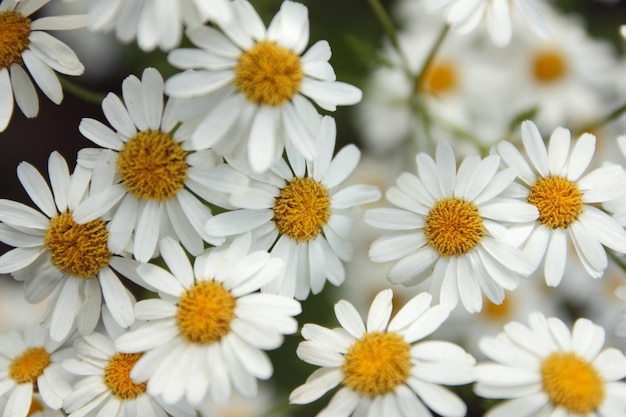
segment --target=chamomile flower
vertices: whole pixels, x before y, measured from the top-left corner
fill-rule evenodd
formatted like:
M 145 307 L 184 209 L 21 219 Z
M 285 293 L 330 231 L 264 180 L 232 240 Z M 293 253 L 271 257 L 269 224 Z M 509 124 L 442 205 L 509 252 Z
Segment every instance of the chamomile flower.
M 103 301 L 108 305 L 115 320 L 124 328 L 134 321 L 132 313 L 133 297 L 120 280 L 115 271 L 128 278 L 139 281 L 134 271 L 137 262 L 110 253 L 109 244 L 110 234 L 107 221 L 103 218 L 111 207 L 110 196 L 122 194 L 119 186 L 109 186 L 98 180 L 100 169 L 93 179 L 92 172 L 78 166 L 70 176 L 66 161 L 56 151 L 50 155 L 48 163 L 50 186 L 39 172 L 30 163 L 22 162 L 17 170 L 20 181 L 31 199 L 42 212 L 36 210 L 24 204 L 3 199 L 0 203 L 0 240 L 15 248 L 0 256 L 0 273 L 11 273 L 16 280 L 24 281 L 24 298 L 32 304 L 47 300 L 43 321 L 54 340 L 62 340 L 76 327 L 82 335 L 93 331 L 100 318 L 100 308 Z
M 246 0 L 233 0 L 234 17 L 227 24 L 219 24 L 221 31 L 207 26 L 188 31 L 189 38 L 198 48 L 173 50 L 167 58 L 174 66 L 189 70 L 172 76 L 166 83 L 166 94 L 175 97 L 199 97 L 200 105 L 191 106 L 199 122 L 191 138 L 196 147 L 210 147 L 223 154 L 247 155 L 251 167 L 258 172 L 265 171 L 281 156 L 286 142 L 290 143 L 308 159 L 316 156 L 315 138 L 319 125 L 318 113 L 311 100 L 327 111 L 334 111 L 337 105 L 356 104 L 361 98 L 361 91 L 356 87 L 337 81 L 333 68 L 328 62 L 332 52 L 327 41 L 319 41 L 304 53 L 309 40 L 308 8 L 301 4 L 285 0 L 267 29 L 251 4 Z
M 529 327 L 517 322 L 511 322 L 504 326 L 504 332 L 495 337 L 484 337 L 480 343 L 481 350 L 493 361 L 476 364 L 476 383 L 474 391 L 484 398 L 510 399 L 495 406 L 486 413 L 487 417 L 557 415 L 565 417 L 622 416 L 626 407 L 626 382 L 618 382 L 626 376 L 626 358 L 619 350 L 612 348 L 603 349 L 605 332 L 603 328 L 584 318 L 578 319 L 571 330 L 558 318 L 546 318 L 542 313 L 534 313 L 529 316 Z
M 130 42 L 136 38 L 138 46 L 145 51 L 151 51 L 158 47 L 166 52 L 180 45 L 184 26 L 195 27 L 209 20 L 221 22 L 226 22 L 231 19 L 233 14 L 229 0 L 123 0 L 100 1 L 94 0 L 88 12 L 88 27 L 95 31 L 115 31 L 117 38 L 124 42 Z
M 311 290 L 315 295 L 322 290 L 327 278 L 333 285 L 339 285 L 344 281 L 345 273 L 341 260 L 348 261 L 353 253 L 350 238 L 354 214 L 351 209 L 361 204 L 379 200 L 380 192 L 377 187 L 368 185 L 355 185 L 339 188 L 341 184 L 354 170 L 360 158 L 360 151 L 353 145 L 348 145 L 332 157 L 335 145 L 336 128 L 334 119 L 327 115 L 322 121 L 318 139 L 318 157 L 312 160 L 306 160 L 290 146 L 287 146 L 287 160 L 281 159 L 267 173 L 257 174 L 248 168 L 247 172 L 252 180 L 249 186 L 234 191 L 229 202 L 240 209 L 216 215 L 207 222 L 207 233 L 218 236 L 229 236 L 252 232 L 257 246 L 270 252 L 285 262 L 286 268 L 279 278 L 263 287 L 264 291 L 305 300 Z
M 63 349 L 63 341 L 59 342 L 52 340 L 44 329 L 36 324 L 32 324 L 25 328 L 23 336 L 13 330 L 0 336 L 0 396 L 9 397 L 2 414 L 3 417 L 27 417 L 32 405 L 36 409 L 42 410 L 46 407 L 56 410 L 61 409 L 63 398 L 70 393 L 71 389 L 66 379 L 67 375 L 61 366 L 62 361 L 71 357 L 71 349 Z M 42 404 L 34 398 L 35 392 L 39 393 Z
M 131 378 L 138 383 L 147 382 L 148 393 L 162 398 L 165 403 L 174 404 L 183 398 L 196 407 L 207 395 L 214 403 L 225 404 L 230 397 L 233 388 L 244 397 L 253 398 L 257 391 L 257 379 L 269 379 L 273 372 L 272 364 L 264 351 L 277 348 L 283 343 L 283 335 L 297 331 L 297 322 L 292 316 L 300 314 L 300 304 L 292 298 L 256 292 L 260 287 L 278 276 L 284 266 L 281 260 L 272 257 L 265 251 L 250 251 L 252 237 L 248 234 L 234 240 L 229 244 L 210 249 L 204 254 L 196 258 L 193 268 L 180 245 L 169 237 L 160 242 L 161 254 L 171 272 L 149 263 L 137 268 L 140 276 L 159 291 L 160 298 L 139 301 L 135 307 L 136 318 L 148 321 L 116 339 L 116 350 L 125 353 L 144 353 L 131 370 Z
M 408 173 L 401 174 L 396 181 L 397 186 L 389 189 L 387 199 L 399 208 L 379 208 L 366 211 L 364 218 L 367 223 L 378 228 L 393 231 L 373 242 L 368 253 L 373 262 L 384 262 L 398 260 L 388 273 L 388 277 L 393 284 L 415 285 L 430 278 L 429 292 L 439 295 L 440 302 L 455 307 L 459 300 L 470 313 L 480 311 L 482 306 L 481 290 L 493 303 L 500 304 L 504 298 L 504 289 L 512 290 L 517 287 L 520 277 L 527 276 L 533 271 L 532 265 L 525 260 L 522 251 L 507 242 L 505 224 L 534 221 L 538 215 L 537 209 L 521 201 L 500 196 L 515 179 L 515 170 L 497 171 L 501 159 L 494 154 L 482 160 L 478 155 L 466 156 L 457 171 L 454 153 L 448 142 L 439 142 L 435 160 L 423 152 L 416 156 L 418 176 Z
M 447 23 L 451 25 L 458 33 L 465 34 L 472 31 L 484 20 L 491 38 L 496 46 L 505 46 L 509 44 L 512 38 L 514 22 L 512 15 L 518 13 L 529 26 L 539 35 L 543 37 L 549 37 L 549 30 L 540 12 L 533 4 L 533 0 L 474 0 L 470 1 L 464 0 L 425 0 L 426 7 L 432 10 L 445 10 Z
M 47 16 L 32 20 L 28 17 L 50 1 L 48 0 L 1 0 L 0 5 L 0 132 L 5 130 L 12 116 L 15 102 L 25 116 L 32 118 L 38 114 L 39 106 L 37 93 L 25 67 L 37 85 L 48 98 L 57 105 L 63 100 L 63 90 L 55 72 L 70 75 L 79 75 L 83 73 L 84 68 L 75 53 L 64 43 L 44 31 L 49 30 L 63 30 L 74 29 L 84 26 L 84 16 Z
M 380 292 L 373 301 L 365 324 L 355 308 L 344 299 L 335 305 L 335 314 L 342 328 L 330 329 L 314 324 L 305 324 L 301 332 L 306 341 L 300 343 L 297 350 L 298 357 L 306 362 L 320 367 L 300 386 L 290 394 L 290 403 L 305 404 L 314 401 L 336 386 L 342 385 L 325 408 L 319 413 L 317 417 L 342 417 L 352 415 L 355 410 L 363 412 L 369 410 L 368 415 L 408 417 L 416 415 L 432 416 L 427 407 L 444 417 L 466 416 L 466 406 L 460 398 L 439 385 L 463 385 L 474 381 L 474 358 L 457 345 L 443 341 L 419 341 L 433 332 L 445 321 L 450 312 L 449 308 L 442 305 L 431 306 L 431 296 L 427 293 L 421 293 L 412 299 L 391 319 L 393 290 L 388 289 Z
M 130 372 L 137 361 L 142 357 L 142 353 L 125 353 L 117 352 L 114 347 L 114 340 L 111 335 L 96 332 L 75 341 L 73 345 L 77 358 L 65 360 L 63 364 L 63 368 L 80 378 L 74 385 L 71 393 L 64 399 L 63 408 L 69 417 L 82 416 L 95 417 L 99 415 L 174 417 L 193 417 L 197 414 L 189 405 L 183 402 L 172 406 L 166 404 L 146 393 L 146 383 L 135 383 L 130 376 Z
M 200 199 L 223 206 L 218 196 L 232 187 L 231 182 L 242 183 L 247 179 L 228 167 L 210 150 L 195 151 L 190 142 L 188 133 L 182 128 L 177 129 L 178 122 L 172 114 L 175 100 L 168 100 L 164 107 L 163 90 L 163 80 L 159 72 L 151 67 L 143 71 L 141 80 L 132 75 L 123 80 L 122 89 L 124 102 L 112 92 L 103 101 L 102 106 L 104 113 L 112 128 L 94 119 L 82 119 L 79 128 L 81 133 L 96 144 L 108 149 L 86 149 L 79 152 L 78 163 L 89 167 L 104 157 L 108 171 L 104 175 L 123 187 L 124 192 L 109 196 L 119 203 L 112 214 L 110 229 L 110 247 L 115 254 L 128 250 L 140 261 L 146 262 L 156 255 L 157 241 L 166 236 L 172 236 L 179 240 L 191 254 L 197 255 L 203 251 L 205 242 L 218 245 L 224 241 L 204 232 L 204 225 L 211 216 L 210 208 Z
M 568 129 L 558 128 L 553 131 L 547 147 L 534 123 L 526 120 L 522 125 L 522 138 L 528 158 L 524 157 L 510 142 L 502 142 L 497 145 L 497 150 L 505 164 L 514 168 L 521 181 L 516 192 L 517 196 L 537 208 L 539 212 L 538 218 L 526 224 L 521 224 L 516 231 L 529 260 L 536 267 L 545 259 L 544 274 L 548 286 L 558 286 L 563 277 L 568 253 L 568 241 L 572 242 L 579 258 L 588 274 L 595 278 L 601 277 L 608 264 L 605 246 L 622 253 L 626 253 L 626 232 L 616 221 L 593 204 L 616 199 L 626 192 L 626 177 L 622 168 L 618 165 L 608 163 L 586 174 L 595 152 L 596 137 L 588 133 L 583 134 L 574 145 L 570 147 L 571 135 Z

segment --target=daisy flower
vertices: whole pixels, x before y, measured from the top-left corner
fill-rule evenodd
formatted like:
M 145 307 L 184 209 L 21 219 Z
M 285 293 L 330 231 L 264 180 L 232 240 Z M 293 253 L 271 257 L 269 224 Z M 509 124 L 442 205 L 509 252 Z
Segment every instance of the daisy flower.
M 493 361 L 476 364 L 476 384 L 474 390 L 476 394 L 486 398 L 508 399 L 489 410 L 486 415 L 490 417 L 511 416 L 561 416 L 566 417 L 621 416 L 626 408 L 626 383 L 618 381 L 626 376 L 626 358 L 619 350 L 612 348 L 602 349 L 605 339 L 605 332 L 603 328 L 584 318 L 578 319 L 571 330 L 558 318 L 546 318 L 542 313 L 532 313 L 529 318 L 529 327 L 517 322 L 511 322 L 504 326 L 504 332 L 495 337 L 486 337 L 481 340 L 480 347 L 484 354 Z
M 430 293 L 439 293 L 440 302 L 453 306 L 457 305 L 459 298 L 470 313 L 480 311 L 482 306 L 481 289 L 493 303 L 500 304 L 504 298 L 504 290 L 515 290 L 521 276 L 528 276 L 533 270 L 521 251 L 506 241 L 506 223 L 528 222 L 537 219 L 537 209 L 521 201 L 500 196 L 515 179 L 515 171 L 510 169 L 498 172 L 500 158 L 494 154 L 482 160 L 476 155 L 465 157 L 457 172 L 454 153 L 448 142 L 438 142 L 435 161 L 429 155 L 421 153 L 416 156 L 418 176 L 408 173 L 401 174 L 397 180 L 397 186 L 389 189 L 387 199 L 399 208 L 379 208 L 366 211 L 364 219 L 369 225 L 394 232 L 374 240 L 368 253 L 373 262 L 399 261 L 389 271 L 388 277 L 393 284 L 417 285 L 430 277 Z
M 67 381 L 67 376 L 61 365 L 62 361 L 71 357 L 71 349 L 62 349 L 63 343 L 52 340 L 43 328 L 35 324 L 25 327 L 23 336 L 13 330 L 0 336 L 0 395 L 8 398 L 2 416 L 7 417 L 27 417 L 30 410 L 43 410 L 45 406 L 55 410 L 61 409 L 63 398 L 70 393 L 71 389 Z M 37 398 L 33 398 L 35 392 L 39 392 L 39 397 L 43 404 Z
M 117 38 L 126 43 L 136 39 L 139 47 L 146 52 L 151 51 L 158 47 L 162 50 L 167 51 L 180 45 L 184 26 L 195 27 L 209 20 L 220 22 L 226 22 L 230 20 L 233 14 L 229 0 L 117 0 L 103 1 L 93 0 L 88 13 L 88 27 L 95 31 L 115 31 Z
M 200 120 L 191 138 L 195 145 L 204 148 L 211 147 L 223 154 L 246 154 L 254 171 L 265 171 L 281 156 L 285 143 L 289 142 L 307 158 L 316 156 L 315 136 L 319 127 L 319 116 L 311 100 L 326 111 L 334 111 L 337 105 L 349 105 L 357 103 L 361 98 L 361 92 L 358 88 L 335 80 L 335 73 L 328 61 L 331 55 L 328 41 L 319 41 L 304 53 L 309 40 L 308 10 L 304 5 L 285 0 L 267 29 L 251 4 L 245 0 L 233 0 L 234 18 L 225 24 L 219 24 L 221 31 L 207 26 L 188 31 L 189 38 L 198 48 L 173 50 L 167 58 L 173 66 L 189 70 L 175 75 L 166 81 L 166 93 L 174 97 L 199 97 L 200 104 L 191 107 L 204 112 L 198 116 Z
M 62 87 L 54 71 L 69 75 L 81 75 L 85 69 L 74 52 L 64 43 L 48 34 L 45 30 L 63 30 L 74 29 L 84 26 L 84 16 L 48 16 L 32 20 L 28 17 L 50 1 L 48 0 L 1 0 L 0 5 L 0 132 L 5 130 L 12 116 L 15 102 L 26 117 L 33 118 L 38 114 L 39 106 L 37 93 L 24 65 L 37 85 L 48 98 L 58 105 L 63 99 Z
M 119 186 L 108 186 L 97 179 L 101 177 L 99 168 L 92 178 L 92 172 L 78 166 L 70 176 L 66 162 L 60 154 L 54 152 L 49 156 L 48 166 L 50 185 L 32 165 L 23 161 L 17 168 L 18 178 L 29 196 L 41 212 L 24 204 L 4 199 L 0 201 L 0 241 L 14 247 L 0 257 L 0 273 L 11 273 L 16 280 L 24 281 L 24 297 L 31 303 L 35 304 L 47 299 L 43 321 L 54 340 L 62 340 L 76 327 L 82 335 L 92 332 L 99 320 L 102 300 L 108 305 L 116 322 L 125 327 L 133 323 L 132 307 L 133 297 L 120 280 L 115 271 L 130 279 L 140 282 L 135 272 L 136 262 L 111 253 L 109 246 L 110 234 L 107 221 L 103 218 L 111 207 L 110 196 L 123 193 Z
M 537 219 L 519 226 L 516 232 L 521 243 L 526 241 L 524 249 L 529 260 L 537 267 L 545 257 L 544 274 L 548 286 L 558 286 L 564 274 L 568 251 L 568 240 L 572 242 L 579 258 L 588 274 L 595 278 L 601 277 L 608 264 L 607 256 L 603 245 L 622 253 L 626 253 L 626 232 L 616 221 L 593 204 L 616 199 L 626 192 L 626 177 L 622 168 L 618 165 L 608 163 L 584 175 L 594 157 L 596 137 L 585 132 L 572 147 L 570 130 L 558 128 L 553 131 L 547 148 L 535 124 L 529 120 L 522 123 L 522 139 L 528 158 L 525 158 L 510 142 L 502 142 L 497 145 L 497 151 L 506 165 L 514 168 L 521 182 L 516 189 L 515 194 L 537 208 L 539 215 Z
M 533 0 L 442 0 L 425 0 L 426 7 L 431 10 L 445 10 L 447 23 L 451 25 L 457 33 L 464 34 L 472 32 L 483 19 L 486 23 L 488 32 L 495 45 L 503 47 L 509 44 L 512 37 L 514 23 L 513 15 L 518 13 L 534 32 L 546 39 L 549 35 L 549 30 L 540 12 L 533 4 Z
M 273 372 L 272 364 L 264 351 L 277 348 L 283 343 L 283 335 L 297 331 L 297 322 L 293 317 L 301 312 L 300 304 L 292 298 L 258 293 L 259 288 L 279 275 L 284 265 L 281 260 L 272 257 L 265 251 L 250 251 L 252 237 L 248 234 L 234 240 L 230 244 L 210 249 L 204 254 L 196 258 L 193 268 L 182 247 L 171 238 L 160 241 L 161 255 L 171 272 L 149 263 L 138 267 L 139 276 L 158 290 L 160 298 L 139 301 L 135 306 L 136 318 L 148 321 L 116 339 L 115 346 L 117 351 L 127 353 L 144 353 L 131 371 L 131 378 L 138 383 L 147 382 L 148 393 L 162 398 L 165 403 L 173 404 L 184 398 L 197 407 L 207 395 L 215 403 L 226 404 L 233 388 L 244 397 L 253 398 L 257 392 L 257 379 L 269 379 Z
M 342 417 L 369 410 L 368 415 L 400 417 L 432 415 L 426 407 L 445 417 L 466 416 L 466 406 L 457 395 L 443 388 L 439 384 L 452 385 L 468 384 L 474 381 L 474 358 L 457 345 L 443 341 L 419 341 L 433 332 L 445 321 L 450 312 L 448 307 L 441 305 L 431 306 L 431 296 L 427 293 L 420 293 L 408 302 L 391 320 L 393 291 L 387 289 L 380 292 L 373 301 L 365 325 L 353 305 L 343 299 L 335 305 L 335 314 L 342 328 L 330 329 L 314 324 L 305 324 L 301 332 L 305 340 L 297 348 L 297 356 L 306 362 L 320 367 L 300 386 L 290 394 L 290 403 L 305 404 L 316 400 L 328 391 L 341 384 L 341 388 L 335 394 L 328 405 L 317 416 Z
M 78 163 L 90 167 L 104 157 L 109 171 L 104 175 L 122 186 L 125 192 L 109 196 L 120 204 L 115 207 L 110 226 L 110 248 L 116 254 L 128 249 L 139 261 L 146 262 L 156 255 L 157 241 L 167 235 L 178 239 L 191 254 L 197 255 L 203 251 L 205 242 L 215 245 L 223 242 L 223 238 L 216 238 L 204 232 L 204 225 L 211 216 L 210 209 L 202 200 L 224 207 L 223 201 L 219 200 L 220 192 L 230 191 L 234 183 L 241 184 L 248 179 L 228 167 L 210 150 L 194 151 L 187 132 L 181 127 L 177 129 L 178 122 L 172 114 L 176 102 L 170 99 L 164 106 L 163 91 L 163 80 L 159 72 L 151 67 L 143 71 L 141 80 L 132 75 L 126 78 L 122 85 L 123 101 L 115 94 L 109 93 L 102 103 L 103 111 L 112 128 L 94 119 L 82 119 L 79 128 L 80 132 L 94 143 L 107 149 L 89 149 L 79 152 Z
M 146 383 L 136 383 L 130 378 L 130 373 L 137 361 L 142 357 L 143 353 L 122 353 L 115 350 L 114 345 L 114 339 L 112 335 L 95 332 L 75 341 L 73 345 L 77 358 L 65 360 L 63 364 L 64 369 L 78 376 L 79 380 L 74 385 L 71 393 L 64 399 L 63 408 L 69 417 L 82 416 L 96 417 L 98 415 L 117 416 L 196 417 L 196 412 L 187 403 L 181 403 L 171 406 L 163 403 L 157 398 L 150 396 L 146 391 Z
M 321 291 L 327 278 L 333 285 L 339 285 L 344 281 L 345 273 L 341 260 L 348 261 L 353 253 L 350 238 L 354 214 L 350 210 L 358 205 L 378 200 L 381 194 L 377 186 L 355 185 L 339 188 L 340 184 L 349 176 L 358 164 L 361 152 L 353 145 L 348 145 L 332 157 L 335 146 L 336 126 L 333 118 L 327 115 L 322 121 L 317 141 L 318 147 L 318 157 L 312 160 L 306 160 L 288 144 L 287 149 L 287 160 L 281 159 L 267 173 L 257 174 L 250 169 L 246 170 L 252 181 L 249 186 L 234 190 L 229 202 L 240 209 L 216 215 L 207 222 L 207 233 L 218 236 L 230 236 L 252 231 L 255 243 L 261 249 L 270 250 L 272 254 L 285 262 L 286 267 L 279 279 L 268 284 L 262 290 L 304 300 L 311 290 L 315 295 Z

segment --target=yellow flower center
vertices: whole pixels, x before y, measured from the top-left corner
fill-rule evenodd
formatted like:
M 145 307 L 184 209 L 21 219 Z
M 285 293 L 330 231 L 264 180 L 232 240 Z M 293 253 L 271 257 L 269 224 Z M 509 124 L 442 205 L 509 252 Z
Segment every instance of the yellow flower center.
M 86 279 L 92 278 L 105 266 L 109 264 L 111 254 L 108 249 L 108 239 L 109 233 L 103 220 L 98 219 L 82 224 L 77 224 L 73 219 L 71 213 L 67 211 L 52 218 L 44 237 L 44 245 L 50 254 L 52 263 L 61 271 L 67 274 Z
M 564 407 L 570 413 L 586 415 L 594 410 L 602 403 L 605 393 L 603 379 L 592 365 L 574 353 L 566 353 L 556 352 L 544 359 L 541 365 L 541 373 L 543 381 L 543 388 L 553 404 Z
M 275 198 L 275 203 L 273 209 L 274 215 L 273 219 L 280 233 L 300 242 L 305 242 L 315 239 L 322 231 L 322 227 L 328 223 L 330 216 L 330 208 L 331 200 L 328 189 L 320 183 L 310 178 L 295 178 L 280 191 L 279 196 Z
M 539 213 L 538 221 L 550 229 L 562 228 L 566 228 L 576 220 L 583 210 L 583 206 L 582 193 L 574 182 L 562 177 L 554 176 L 549 176 L 538 180 L 531 188 L 527 201 L 538 209 Z
M 29 36 L 31 32 L 31 20 L 18 12 L 10 11 L 0 12 L 0 68 L 7 68 L 14 63 L 21 63 L 22 59 L 21 55 L 29 47 Z
M 103 379 L 105 384 L 111 393 L 120 400 L 132 400 L 145 393 L 146 389 L 147 383 L 135 383 L 130 376 L 130 372 L 138 360 L 142 357 L 143 353 L 116 353 L 111 358 L 105 368 Z
M 477 207 L 473 204 L 457 197 L 438 200 L 426 217 L 424 232 L 428 241 L 438 252 L 442 256 L 449 257 L 462 255 L 472 250 L 484 236 L 484 229 L 482 220 Z
M 515 304 L 512 298 L 512 294 L 507 294 L 501 304 L 496 304 L 488 299 L 485 300 L 481 314 L 489 320 L 501 322 L 511 319 Z
M 41 402 L 36 398 L 32 398 L 31 404 L 27 414 L 26 413 L 26 417 L 29 417 L 34 415 L 35 413 L 44 411 L 44 408 Z
M 455 89 L 458 85 L 458 75 L 454 66 L 450 62 L 444 61 L 433 63 L 426 68 L 424 75 L 418 88 L 424 92 L 436 96 L 447 93 Z
M 544 50 L 537 53 L 532 60 L 532 72 L 534 79 L 540 83 L 548 84 L 557 81 L 566 75 L 568 68 L 565 57 L 558 51 L 554 50 Z
M 9 377 L 14 380 L 17 384 L 31 383 L 35 383 L 37 379 L 51 363 L 51 359 L 49 353 L 42 347 L 31 347 L 22 352 L 19 356 L 15 357 L 11 362 L 9 366 Z
M 117 163 L 117 169 L 127 190 L 138 199 L 164 201 L 172 199 L 183 186 L 187 175 L 188 165 L 186 161 L 186 153 L 179 143 L 175 141 L 171 135 L 158 131 L 143 131 L 138 133 L 129 140 L 118 154 Z
M 363 396 L 374 397 L 386 394 L 392 391 L 398 386 L 406 382 L 409 376 L 411 367 L 410 346 L 402 337 L 395 333 L 373 332 L 367 333 L 350 347 L 345 355 L 345 360 L 341 368 L 344 376 L 344 384 Z
M 181 336 L 190 343 L 207 344 L 218 341 L 230 331 L 230 325 L 235 316 L 236 298 L 218 282 L 212 281 L 200 281 L 180 297 L 177 310 L 176 319 Z
M 300 57 L 291 51 L 278 45 L 274 42 L 268 40 L 259 42 L 250 49 L 242 54 L 235 69 L 235 75 L 234 84 L 250 101 L 258 105 L 279 106 L 292 98 L 299 90 L 304 74 L 300 61 Z

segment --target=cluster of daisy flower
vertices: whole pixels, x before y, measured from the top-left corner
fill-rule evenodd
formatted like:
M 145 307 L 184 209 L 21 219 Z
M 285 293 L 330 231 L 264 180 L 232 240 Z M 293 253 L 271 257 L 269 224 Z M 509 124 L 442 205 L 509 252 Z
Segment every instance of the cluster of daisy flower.
M 0 326 L 0 412 L 3 417 L 170 417 L 219 416 L 248 401 L 248 416 L 575 416 L 626 416 L 626 260 L 626 146 L 624 60 L 605 42 L 593 38 L 579 21 L 545 0 L 396 0 L 389 16 L 378 0 L 370 0 L 372 15 L 386 32 L 376 63 L 358 86 L 337 80 L 327 40 L 310 41 L 309 9 L 298 1 L 280 0 L 267 24 L 255 0 L 0 0 L 0 136 L 9 136 L 15 103 L 28 119 L 39 114 L 37 86 L 54 104 L 60 104 L 65 90 L 82 93 L 65 75 L 82 76 L 86 66 L 70 46 L 73 38 L 56 39 L 47 31 L 113 32 L 118 41 L 161 56 L 174 70 L 167 73 L 146 64 L 98 101 L 103 116 L 84 117 L 74 128 L 87 140 L 72 162 L 56 150 L 47 157 L 47 173 L 26 160 L 17 165 L 17 178 L 31 202 L 0 198 L 0 240 L 7 248 L 0 257 L 2 280 Z M 345 144 L 336 107 L 353 106 L 358 142 Z M 61 4 L 83 10 L 73 15 L 50 13 Z M 626 38 L 623 22 L 618 22 L 613 34 Z M 18 298 L 10 289 L 16 281 L 23 284 Z M 308 406 L 332 391 L 328 402 Z

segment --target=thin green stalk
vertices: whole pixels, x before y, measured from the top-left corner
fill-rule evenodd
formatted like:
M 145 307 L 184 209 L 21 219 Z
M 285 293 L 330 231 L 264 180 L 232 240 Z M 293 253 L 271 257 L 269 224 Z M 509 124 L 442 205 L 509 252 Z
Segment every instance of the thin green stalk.
M 58 77 L 64 90 L 72 94 L 77 97 L 89 102 L 96 104 L 101 104 L 102 100 L 105 98 L 106 94 L 95 92 L 90 90 L 75 83 L 64 77 Z
M 414 95 L 419 94 L 419 87 L 423 85 L 424 79 L 428 70 L 429 66 L 431 66 L 441 46 L 449 31 L 450 26 L 446 24 L 436 40 L 420 70 L 414 81 Z
M 371 7 L 381 26 L 389 38 L 394 48 L 398 54 L 402 62 L 403 68 L 409 77 L 412 77 L 412 72 L 405 55 L 400 44 L 396 28 L 392 21 L 392 20 L 382 5 L 379 0 L 368 0 Z
M 585 132 L 589 132 L 599 128 L 618 118 L 626 113 L 626 103 L 625 103 L 604 117 L 589 124 L 580 129 L 576 133 L 581 134 Z

